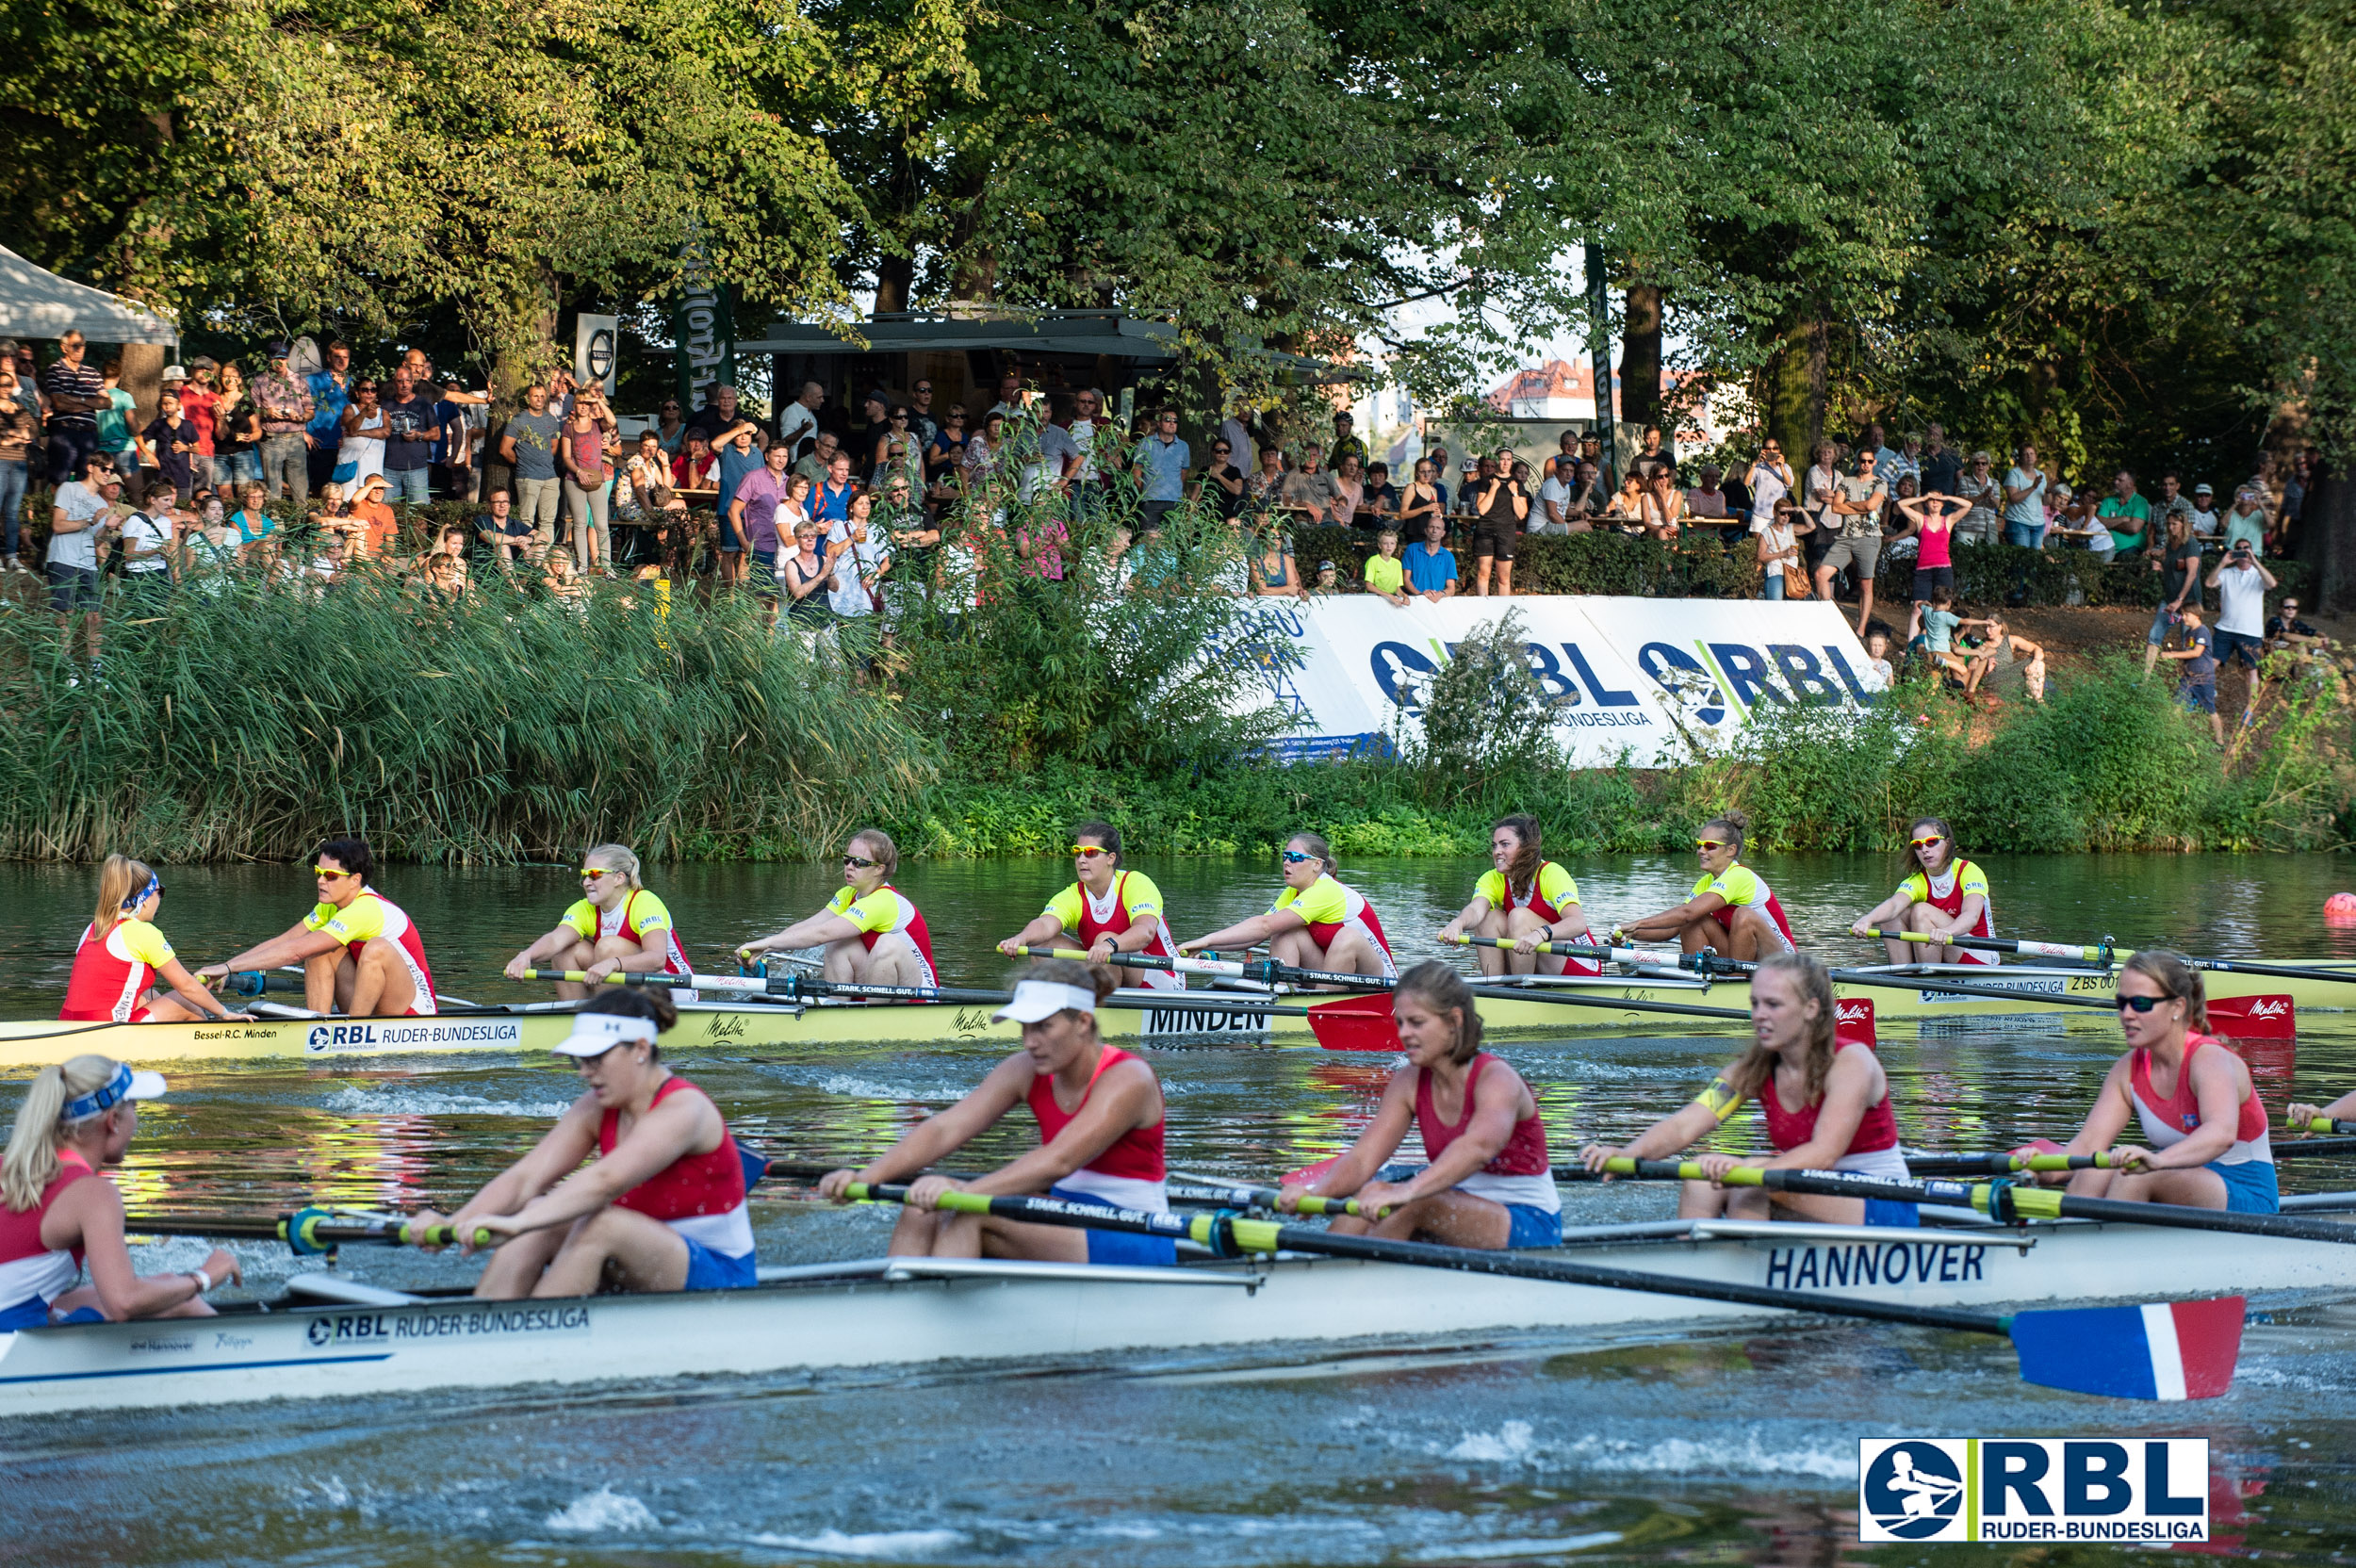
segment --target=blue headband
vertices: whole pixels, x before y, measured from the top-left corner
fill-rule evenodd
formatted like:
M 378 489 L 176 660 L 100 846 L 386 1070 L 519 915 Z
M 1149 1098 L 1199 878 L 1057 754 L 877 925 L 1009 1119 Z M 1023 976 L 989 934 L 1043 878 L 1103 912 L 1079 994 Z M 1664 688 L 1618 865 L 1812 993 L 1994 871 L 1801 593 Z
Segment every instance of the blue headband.
M 143 888 L 123 902 L 121 906 L 125 911 L 134 910 L 150 897 L 161 891 L 158 875 L 152 873 Z
M 59 1119 L 69 1122 L 79 1121 L 104 1113 L 127 1096 L 134 1085 L 134 1073 L 127 1065 L 119 1064 L 111 1080 L 99 1089 L 67 1102 Z

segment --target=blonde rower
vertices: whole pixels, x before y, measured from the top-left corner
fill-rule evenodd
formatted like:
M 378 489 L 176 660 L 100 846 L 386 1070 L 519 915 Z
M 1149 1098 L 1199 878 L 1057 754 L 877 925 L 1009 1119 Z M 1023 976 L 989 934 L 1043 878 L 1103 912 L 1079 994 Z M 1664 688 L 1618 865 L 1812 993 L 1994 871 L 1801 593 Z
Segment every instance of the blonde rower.
M 1894 923 L 1905 932 L 1934 936 L 1988 938 L 1993 935 L 1988 883 L 1984 871 L 1958 852 L 1952 828 L 1942 818 L 1920 817 L 1909 825 L 1909 855 L 1917 865 L 1893 894 L 1852 925 L 1853 935 L 1868 938 Z M 1891 939 L 1884 942 L 1892 964 L 1942 962 L 1994 965 L 1999 959 L 1992 952 L 1931 943 L 1906 943 Z
M 1281 853 L 1284 890 L 1268 912 L 1181 944 L 1179 954 L 1188 956 L 1203 950 L 1246 949 L 1265 944 L 1278 962 L 1301 968 L 1389 979 L 1398 974 L 1378 914 L 1363 894 L 1335 879 L 1338 864 L 1327 841 L 1316 833 L 1294 834 Z
M 509 978 L 520 978 L 524 971 L 540 967 L 587 972 L 592 983 L 559 982 L 558 995 L 577 999 L 594 994 L 607 976 L 617 972 L 688 976 L 693 972 L 664 901 L 642 886 L 640 859 L 627 846 L 604 843 L 586 853 L 580 875 L 583 896 L 566 908 L 557 926 L 510 960 L 505 972 Z
M 1723 956 L 1750 961 L 1797 948 L 1787 919 L 1775 891 L 1751 869 L 1739 863 L 1749 821 L 1743 812 L 1726 812 L 1706 824 L 1694 842 L 1700 873 L 1687 902 L 1664 912 L 1634 921 L 1612 933 L 1614 940 L 1661 941 L 1676 939 L 1689 955 L 1710 947 Z
M 861 830 L 849 841 L 843 860 L 844 886 L 818 912 L 778 932 L 745 944 L 739 954 L 748 959 L 765 951 L 824 945 L 824 975 L 828 980 L 932 988 L 938 983 L 928 927 L 916 905 L 889 882 L 899 858 L 894 841 L 880 828 Z
M 1598 974 L 1599 962 L 1535 953 L 1539 943 L 1559 941 L 1594 945 L 1575 879 L 1562 866 L 1541 856 L 1541 828 L 1533 816 L 1513 815 L 1500 818 L 1492 828 L 1492 870 L 1480 876 L 1472 901 L 1438 933 L 1444 944 L 1468 934 L 1513 941 L 1512 949 L 1478 947 L 1473 951 L 1484 975 L 1544 973 Z
M 85 1054 L 40 1070 L 28 1086 L 0 1166 L 0 1333 L 64 1322 L 211 1315 L 202 1298 L 211 1287 L 242 1278 L 232 1253 L 216 1249 L 196 1270 L 139 1277 L 135 1274 L 125 1240 L 126 1218 L 120 1192 L 100 1171 L 122 1163 L 138 1128 L 137 1102 L 158 1098 L 167 1090 L 160 1074 L 134 1070 L 104 1055 Z M 91 1283 L 76 1285 L 86 1261 Z
M 102 867 L 97 908 L 77 947 L 59 1019 L 69 1021 L 187 1021 L 201 1018 L 245 1020 L 252 1015 L 230 1012 L 187 971 L 154 923 L 164 890 L 155 873 L 143 862 L 110 854 Z M 160 977 L 172 989 L 172 995 L 159 995 L 150 983 Z

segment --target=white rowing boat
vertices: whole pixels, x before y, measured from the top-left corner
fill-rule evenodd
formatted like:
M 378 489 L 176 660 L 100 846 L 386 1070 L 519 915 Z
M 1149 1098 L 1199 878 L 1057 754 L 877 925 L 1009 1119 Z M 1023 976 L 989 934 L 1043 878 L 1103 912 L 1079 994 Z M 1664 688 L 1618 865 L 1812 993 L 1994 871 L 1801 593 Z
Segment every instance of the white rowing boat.
M 1696 1299 L 1387 1264 L 1284 1257 L 1270 1262 L 1191 1262 L 1168 1269 L 932 1259 L 880 1259 L 764 1269 L 759 1289 L 497 1303 L 384 1291 L 335 1276 L 303 1277 L 283 1299 L 206 1318 L 63 1327 L 0 1334 L 0 1416 L 532 1384 L 566 1384 L 963 1362 L 1030 1364 L 1301 1347 L 1323 1353 L 1380 1344 L 1401 1348 L 1465 1346 L 1506 1333 L 1599 1337 L 1726 1327 L 1785 1315 Z M 1910 1230 L 1719 1219 L 1598 1227 L 1568 1233 L 1565 1249 L 1582 1260 L 1663 1274 L 1922 1306 L 1971 1306 L 2155 1298 L 2197 1292 L 2356 1291 L 2356 1246 L 2075 1222 L 2002 1227 L 1959 1222 Z

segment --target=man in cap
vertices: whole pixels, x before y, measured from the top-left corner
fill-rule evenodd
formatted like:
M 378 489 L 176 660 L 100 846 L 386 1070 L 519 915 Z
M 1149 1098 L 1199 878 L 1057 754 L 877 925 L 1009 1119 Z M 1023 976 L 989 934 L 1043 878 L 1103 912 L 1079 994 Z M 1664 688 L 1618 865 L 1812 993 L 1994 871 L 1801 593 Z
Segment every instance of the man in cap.
M 252 398 L 260 417 L 263 435 L 258 450 L 269 498 L 274 500 L 286 492 L 293 496 L 298 511 L 306 510 L 310 488 L 308 459 L 313 438 L 307 431 L 317 406 L 306 383 L 293 375 L 287 363 L 291 345 L 282 339 L 267 343 L 264 353 L 269 369 L 253 384 Z

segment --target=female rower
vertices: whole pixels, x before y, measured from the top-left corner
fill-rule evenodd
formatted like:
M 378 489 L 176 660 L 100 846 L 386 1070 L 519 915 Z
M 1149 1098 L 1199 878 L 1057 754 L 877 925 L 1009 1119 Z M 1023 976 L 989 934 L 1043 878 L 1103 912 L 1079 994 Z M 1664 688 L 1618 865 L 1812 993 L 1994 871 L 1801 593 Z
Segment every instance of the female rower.
M 171 944 L 153 923 L 164 891 L 158 878 L 145 863 L 111 853 L 103 864 L 97 909 L 78 943 L 59 1019 L 68 1021 L 186 1021 L 200 1018 L 243 1021 L 252 1015 L 229 1012 L 178 960 Z M 159 977 L 172 988 L 170 995 L 158 995 L 150 983 Z
M 1917 866 L 1894 893 L 1852 925 L 1853 935 L 1867 939 L 1894 923 L 1903 931 L 1940 937 L 1962 936 L 1986 939 L 1992 936 L 1992 914 L 1986 874 L 1957 851 L 1953 830 L 1942 818 L 1920 816 L 1909 826 L 1909 852 Z M 1991 952 L 1930 943 L 1906 943 L 1891 939 L 1885 943 L 1890 963 L 1948 963 L 1996 964 L 1999 956 Z
M 1278 1209 L 1296 1213 L 1302 1196 L 1356 1197 L 1364 1217 L 1336 1216 L 1330 1224 L 1333 1232 L 1492 1250 L 1553 1247 L 1561 1242 L 1560 1199 L 1550 1171 L 1546 1135 L 1532 1092 L 1508 1063 L 1481 1050 L 1482 1024 L 1464 977 L 1444 963 L 1427 960 L 1401 976 L 1393 991 L 1393 1013 L 1406 1059 L 1392 1074 L 1372 1120 L 1351 1148 L 1309 1186 L 1287 1185 L 1277 1199 Z M 1378 1176 L 1413 1125 L 1421 1136 L 1428 1165 L 1407 1182 L 1384 1183 Z
M 305 1005 L 314 1012 L 340 1011 L 350 1017 L 426 1016 L 438 1012 L 432 978 L 419 933 L 405 913 L 368 884 L 375 868 L 371 849 L 364 840 L 338 837 L 322 842 L 313 867 L 319 901 L 312 912 L 284 933 L 222 962 L 200 969 L 199 976 L 213 977 L 299 963 L 305 969 Z
M 749 942 L 738 951 L 746 960 L 765 951 L 822 945 L 825 950 L 823 976 L 829 980 L 931 988 L 938 986 L 928 928 L 916 906 L 889 883 L 898 858 L 895 841 L 880 828 L 868 828 L 851 837 L 843 858 L 844 886 L 816 913 L 770 936 Z
M 587 972 L 589 983 L 559 982 L 558 996 L 575 1000 L 595 994 L 608 976 L 617 973 L 657 973 L 685 977 L 693 972 L 664 902 L 642 886 L 640 859 L 626 846 L 604 843 L 587 852 L 580 874 L 583 895 L 564 912 L 557 926 L 518 954 L 505 968 L 508 978 L 520 978 L 526 969 L 546 968 Z M 693 991 L 682 991 L 674 1000 L 692 1000 Z
M 2072 1155 L 2111 1152 L 2117 1168 L 2079 1170 L 2067 1180 L 2071 1195 L 2258 1213 L 2278 1213 L 2280 1204 L 2267 1118 L 2245 1062 L 2210 1035 L 2202 977 L 2180 955 L 2155 950 L 2135 953 L 2121 968 L 2116 991 L 2121 1031 L 2131 1050 L 2114 1063 L 2086 1123 L 2062 1152 Z M 2132 1118 L 2140 1122 L 2145 1144 L 2113 1147 Z
M 1109 972 L 1057 958 L 1038 963 L 1018 982 L 1012 1002 L 993 1017 L 1023 1024 L 1023 1049 L 1003 1060 L 959 1102 L 923 1122 L 864 1169 L 832 1171 L 820 1182 L 821 1196 L 843 1201 L 847 1184 L 913 1182 L 889 1246 L 892 1255 L 1011 1258 L 1092 1264 L 1174 1265 L 1175 1246 L 1170 1238 L 1065 1228 L 937 1211 L 938 1199 L 947 1191 L 1045 1196 L 1074 1203 L 1155 1213 L 1167 1211 L 1163 1099 L 1156 1076 L 1142 1059 L 1101 1040 L 1095 1014 L 1115 989 Z M 963 1147 L 1025 1103 L 1039 1125 L 1039 1146 L 990 1174 L 965 1182 L 918 1174 Z
M 2318 1119 L 2348 1120 L 2356 1119 L 2356 1090 L 2325 1106 L 2295 1102 L 2287 1107 L 2286 1117 L 2294 1130 L 2306 1131 L 2310 1123 Z
M 477 1232 L 489 1231 L 497 1250 L 475 1286 L 475 1297 L 489 1299 L 590 1295 L 608 1282 L 626 1293 L 735 1289 L 756 1284 L 756 1258 L 746 1197 L 747 1165 L 718 1109 L 700 1088 L 661 1064 L 657 1037 L 678 1021 L 675 1006 L 661 993 L 608 990 L 581 1006 L 569 1036 L 551 1049 L 572 1058 L 587 1088 L 532 1150 L 481 1189 L 452 1217 L 426 1209 L 412 1217 L 413 1234 L 445 1223 L 454 1227 L 467 1251 Z
M 1398 972 L 1375 909 L 1359 892 L 1335 879 L 1338 864 L 1326 840 L 1315 833 L 1300 833 L 1288 840 L 1281 855 L 1284 889 L 1268 912 L 1179 945 L 1182 956 L 1207 949 L 1246 949 L 1266 943 L 1277 962 L 1296 967 L 1395 980 Z
M 1589 1170 L 1601 1173 L 1611 1158 L 1672 1159 L 1727 1121 L 1746 1100 L 1756 1099 L 1763 1112 L 1773 1156 L 1706 1153 L 1697 1162 L 1709 1179 L 1683 1183 L 1678 1217 L 1770 1218 L 1770 1203 L 1791 1210 L 1791 1217 L 1838 1224 L 1917 1226 L 1916 1209 L 1904 1203 L 1723 1187 L 1718 1179 L 1734 1167 L 1857 1172 L 1895 1181 L 1908 1181 L 1884 1070 L 1870 1046 L 1837 1039 L 1837 1006 L 1825 966 L 1810 956 L 1787 951 L 1761 961 L 1750 986 L 1754 1043 L 1694 1100 L 1622 1148 L 1591 1143 L 1579 1154 Z
M 1480 876 L 1472 901 L 1438 933 L 1444 944 L 1468 934 L 1513 941 L 1513 947 L 1473 949 L 1483 975 L 1544 973 L 1600 974 L 1600 964 L 1595 960 L 1536 954 L 1537 944 L 1558 940 L 1592 945 L 1592 935 L 1582 911 L 1577 883 L 1562 866 L 1541 857 L 1541 828 L 1533 816 L 1513 815 L 1500 818 L 1492 828 L 1493 869 Z
M 163 1096 L 167 1085 L 158 1073 L 134 1070 L 101 1054 L 84 1054 L 40 1070 L 28 1086 L 0 1166 L 0 1333 L 64 1322 L 211 1315 L 202 1298 L 213 1286 L 242 1278 L 233 1254 L 218 1248 L 194 1270 L 138 1278 L 127 1250 L 123 1202 L 113 1183 L 97 1175 L 105 1168 L 121 1164 L 139 1127 L 136 1102 Z M 86 1260 L 92 1283 L 76 1286 Z
M 1749 961 L 1797 947 L 1776 895 L 1756 873 L 1738 862 L 1747 827 L 1747 815 L 1735 810 L 1706 823 L 1695 843 L 1701 874 L 1687 902 L 1669 910 L 1630 923 L 1612 933 L 1613 941 L 1677 939 L 1686 954 L 1712 947 L 1722 956 Z
M 1109 822 L 1092 821 L 1081 823 L 1072 833 L 1076 882 L 1050 899 L 1044 910 L 1018 933 L 996 945 L 1006 956 L 1021 956 L 1027 947 L 1054 943 L 1068 934 L 1088 951 L 1091 963 L 1108 964 L 1114 953 L 1142 954 L 1165 959 L 1175 956 L 1157 886 L 1145 874 L 1125 869 L 1121 835 Z M 1170 969 L 1136 970 L 1137 984 L 1154 989 L 1184 989 L 1184 977 Z

